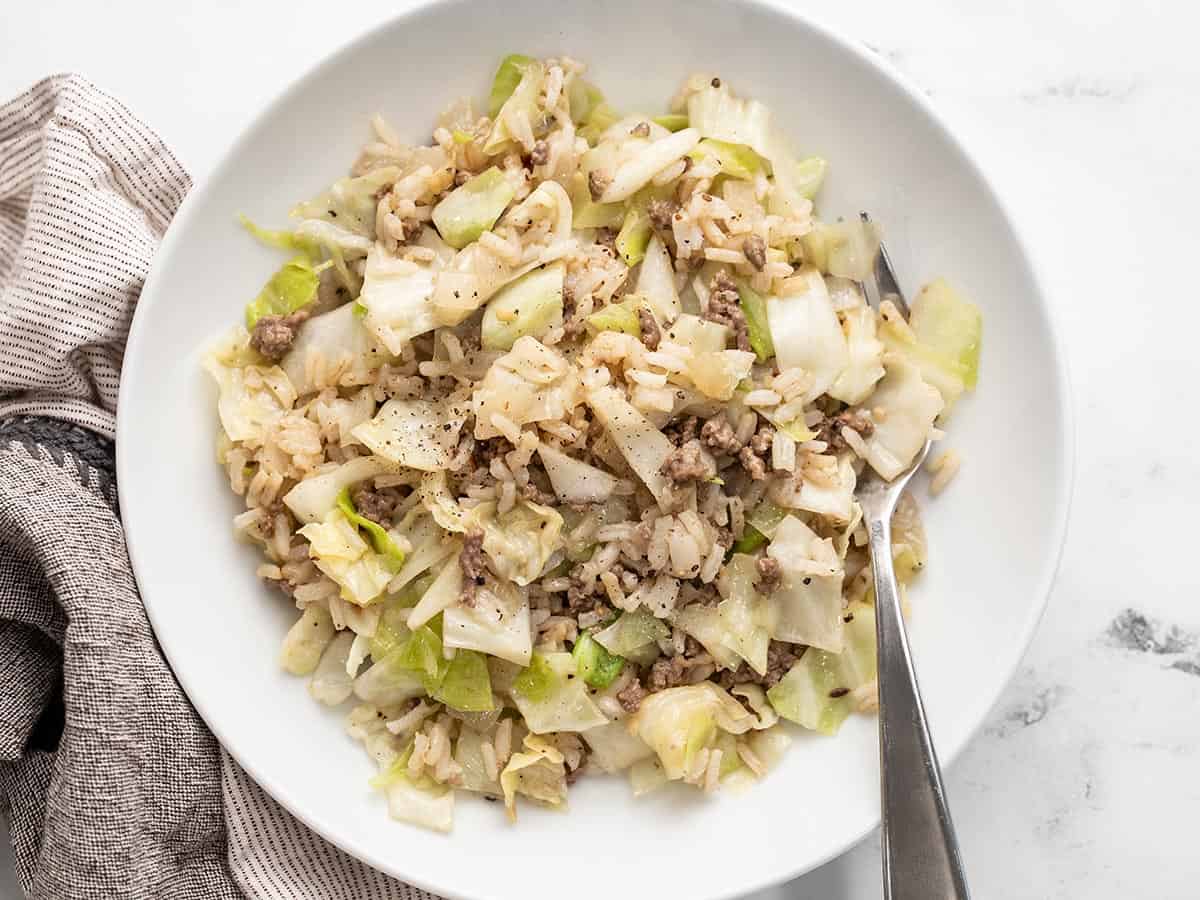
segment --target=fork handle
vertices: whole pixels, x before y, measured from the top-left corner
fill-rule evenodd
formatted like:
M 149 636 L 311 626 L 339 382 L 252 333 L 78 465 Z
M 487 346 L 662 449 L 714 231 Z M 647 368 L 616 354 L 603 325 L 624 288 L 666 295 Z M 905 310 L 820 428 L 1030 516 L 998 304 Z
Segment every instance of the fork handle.
M 931 740 L 906 637 L 891 549 L 890 511 L 868 523 L 876 602 L 882 821 L 883 879 L 885 900 L 969 900 L 965 876 L 945 796 L 938 762 Z

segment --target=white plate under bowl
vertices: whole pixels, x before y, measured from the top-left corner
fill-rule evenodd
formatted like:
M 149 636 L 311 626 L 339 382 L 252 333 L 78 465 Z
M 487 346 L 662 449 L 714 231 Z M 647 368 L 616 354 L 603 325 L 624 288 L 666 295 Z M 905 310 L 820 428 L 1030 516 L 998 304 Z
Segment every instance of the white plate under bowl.
M 278 664 L 279 641 L 296 614 L 282 596 L 255 580 L 256 553 L 232 540 L 229 523 L 238 508 L 214 459 L 215 392 L 199 368 L 199 346 L 230 327 L 281 258 L 250 239 L 234 222 L 240 211 L 266 226 L 284 224 L 287 209 L 345 172 L 368 133 L 368 117 L 380 111 L 410 140 L 427 141 L 436 113 L 464 93 L 483 97 L 498 59 L 506 53 L 567 54 L 588 62 L 592 76 L 621 110 L 660 111 L 688 72 L 713 70 L 739 91 L 765 101 L 804 152 L 821 154 L 833 164 L 820 206 L 826 216 L 870 209 L 885 228 L 905 286 L 943 274 L 978 301 L 986 320 L 981 387 L 954 412 L 948 444 L 962 451 L 965 466 L 949 491 L 926 508 L 932 560 L 912 598 L 911 640 L 938 748 L 946 761 L 955 758 L 998 696 L 1025 648 L 1045 602 L 1062 541 L 1070 481 L 1070 432 L 1066 382 L 1046 304 L 1026 254 L 992 188 L 921 97 L 873 55 L 783 10 L 752 2 L 637 0 L 583 3 L 512 0 L 504 3 L 444 2 L 408 13 L 335 54 L 291 87 L 238 139 L 207 182 L 194 189 L 169 230 L 139 304 L 126 354 L 118 421 L 119 492 L 135 570 L 155 631 L 184 689 L 225 747 L 280 803 L 328 839 L 381 870 L 448 896 L 494 900 L 670 895 L 698 900 L 731 897 L 801 874 L 854 844 L 879 821 L 874 719 L 854 716 L 835 739 L 801 734 L 780 768 L 749 792 L 705 798 L 680 789 L 633 802 L 622 779 L 585 779 L 573 788 L 566 814 L 524 807 L 514 828 L 495 804 L 460 801 L 452 835 L 434 834 L 393 822 L 367 784 L 372 765 L 341 729 L 341 716 L 322 710 Z

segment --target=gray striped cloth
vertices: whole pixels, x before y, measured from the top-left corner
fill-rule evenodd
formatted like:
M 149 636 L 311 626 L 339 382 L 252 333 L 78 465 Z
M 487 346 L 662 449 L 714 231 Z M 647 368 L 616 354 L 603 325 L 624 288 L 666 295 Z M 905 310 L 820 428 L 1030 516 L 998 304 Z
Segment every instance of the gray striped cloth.
M 427 900 L 432 896 L 383 875 L 334 848 L 290 817 L 223 752 L 185 698 L 154 641 L 129 564 L 117 503 L 112 440 L 124 343 L 143 281 L 159 240 L 191 182 L 164 144 L 118 102 L 76 75 L 48 78 L 0 109 L 0 810 L 10 825 L 18 877 L 27 894 L 37 900 L 271 898 L 306 900 Z

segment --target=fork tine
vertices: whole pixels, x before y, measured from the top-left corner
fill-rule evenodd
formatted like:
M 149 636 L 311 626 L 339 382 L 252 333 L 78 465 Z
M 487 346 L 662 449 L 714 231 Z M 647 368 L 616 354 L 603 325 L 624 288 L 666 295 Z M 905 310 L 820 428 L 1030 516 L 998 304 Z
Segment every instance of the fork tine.
M 909 318 L 910 310 L 909 305 L 898 283 L 886 246 L 881 240 L 878 253 L 875 260 L 873 273 L 880 304 L 885 300 L 890 300 L 897 308 L 905 319 Z M 867 212 L 863 211 L 859 213 L 861 221 L 866 224 L 871 224 L 872 220 Z

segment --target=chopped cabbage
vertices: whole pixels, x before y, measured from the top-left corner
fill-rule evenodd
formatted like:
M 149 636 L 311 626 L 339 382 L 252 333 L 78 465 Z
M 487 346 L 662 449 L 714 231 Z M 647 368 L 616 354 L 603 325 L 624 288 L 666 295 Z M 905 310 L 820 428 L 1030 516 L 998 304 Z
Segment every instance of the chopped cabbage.
M 503 73 L 503 83 L 497 91 L 495 83 L 489 106 L 504 93 L 515 72 L 519 71 L 520 77 L 498 109 L 490 114 L 495 122 L 482 150 L 487 155 L 498 154 L 507 144 L 514 141 L 527 147 L 533 144 L 532 125 L 538 118 L 538 102 L 545 78 L 545 68 L 541 62 L 530 58 L 511 65 L 506 73 L 504 63 L 497 75 L 498 80 Z
M 623 203 L 600 203 L 592 198 L 585 175 L 581 172 L 575 172 L 568 184 L 568 192 L 572 207 L 572 227 L 576 229 L 607 228 L 619 228 L 624 220 L 625 208 Z
M 775 351 L 767 315 L 766 300 L 756 292 L 743 280 L 739 280 L 737 287 L 739 296 L 739 305 L 746 319 L 749 342 L 759 362 L 766 362 L 775 355 Z
M 596 333 L 607 331 L 621 332 L 638 337 L 642 333 L 638 311 L 641 305 L 640 298 L 636 297 L 608 304 L 587 317 L 586 324 L 591 332 Z
M 699 392 L 711 398 L 724 401 L 732 398 L 739 384 L 749 376 L 755 360 L 755 354 L 747 351 L 733 350 L 720 350 L 695 353 L 687 362 L 687 374 Z
M 350 487 L 344 487 L 337 497 L 337 507 L 350 523 L 367 532 L 370 541 L 376 553 L 381 554 L 398 571 L 405 559 L 405 551 L 390 532 L 380 524 L 359 514 L 350 495 Z
M 462 783 L 458 786 L 466 790 L 480 793 L 497 798 L 503 794 L 498 780 L 493 780 L 488 776 L 487 769 L 482 750 L 484 736 L 474 728 L 463 725 L 455 745 L 454 760 L 462 768 Z
M 635 798 L 643 796 L 657 790 L 669 782 L 662 764 L 655 755 L 651 757 L 639 760 L 630 767 L 629 774 L 632 791 Z
M 218 412 L 223 430 L 231 441 L 262 441 L 269 426 L 276 422 L 291 405 L 294 399 L 292 387 L 283 370 L 278 367 L 248 366 L 248 333 L 239 327 L 206 354 L 202 364 L 218 384 Z M 246 383 L 246 370 L 251 367 L 262 377 L 263 387 L 252 387 Z
M 687 100 L 687 114 L 689 123 L 701 136 L 736 145 L 744 145 L 760 155 L 769 157 L 771 146 L 771 118 L 769 109 L 759 101 L 736 98 L 725 85 L 717 87 L 707 86 L 692 94 Z
M 787 147 L 784 141 L 776 137 L 771 155 L 773 182 L 767 201 L 768 213 L 792 217 L 806 217 L 811 210 L 811 201 L 821 188 L 828 169 L 827 163 L 823 158 L 814 156 L 798 160 Z
M 614 242 L 616 251 L 628 266 L 633 267 L 642 261 L 646 254 L 649 241 L 653 231 L 645 203 L 638 201 L 639 194 L 628 206 L 620 228 Z
M 586 400 L 629 465 L 655 497 L 661 499 L 667 489 L 667 480 L 660 470 L 674 448 L 669 439 L 615 389 L 610 387 L 602 387 L 587 394 Z
M 682 309 L 675 283 L 673 266 L 667 249 L 658 235 L 652 234 L 646 248 L 636 284 L 636 293 L 643 297 L 660 324 L 667 324 L 677 320 Z
M 399 664 L 393 653 L 381 659 L 377 659 L 371 667 L 357 677 L 354 682 L 354 692 L 357 697 L 365 702 L 381 707 L 393 706 L 408 700 L 426 695 L 425 683 L 421 674 Z
M 759 531 L 767 538 L 773 537 L 780 523 L 788 515 L 786 510 L 768 501 L 762 501 L 745 516 L 747 524 Z
M 839 458 L 821 454 L 803 454 L 803 464 L 795 471 L 773 481 L 768 490 L 769 499 L 783 508 L 810 511 L 840 522 L 849 522 L 853 515 L 854 493 L 857 479 L 850 456 L 846 454 Z M 822 477 L 817 479 L 815 469 L 820 469 Z
M 730 691 L 733 696 L 744 698 L 757 720 L 754 726 L 754 730 L 763 730 L 771 728 L 778 722 L 779 716 L 770 703 L 765 690 L 760 685 L 751 683 L 744 683 L 733 686 Z
M 527 335 L 540 339 L 550 329 L 560 326 L 563 320 L 563 283 L 565 268 L 564 263 L 558 262 L 540 269 L 536 269 L 504 287 L 487 304 L 481 324 L 481 342 L 484 349 L 509 351 L 518 338 Z
M 604 100 L 603 93 L 594 85 L 577 75 L 569 81 L 567 88 L 569 111 L 572 121 L 576 124 L 582 124 L 588 121 L 594 111 Z
M 725 627 L 723 642 L 760 674 L 765 675 L 767 670 L 767 655 L 771 632 L 774 628 L 774 607 L 754 588 L 758 577 L 755 558 L 745 554 L 734 554 L 723 568 L 719 585 L 725 597 L 716 607 Z
M 305 524 L 319 522 L 338 505 L 338 499 L 343 490 L 391 469 L 390 465 L 383 460 L 373 456 L 362 456 L 341 464 L 329 471 L 307 477 L 294 486 L 283 498 L 283 502 L 292 512 L 300 522 Z
M 515 188 L 498 167 L 493 166 L 470 179 L 446 195 L 433 210 L 432 217 L 434 224 L 442 238 L 449 246 L 459 249 L 478 239 L 482 233 L 491 229 L 515 196 Z
M 289 351 L 281 363 L 297 393 L 302 396 L 318 389 L 318 384 L 310 380 L 311 369 L 316 368 L 309 365 L 309 356 L 314 355 L 322 357 L 328 367 L 343 366 L 342 383 L 361 384 L 370 381 L 372 371 L 387 361 L 388 355 L 375 341 L 355 312 L 355 304 L 344 304 L 336 309 L 308 319 L 301 325 Z
M 693 353 L 718 352 L 725 349 L 730 333 L 728 326 L 706 320 L 688 312 L 677 317 L 663 335 L 665 340 L 691 349 Z
M 321 522 L 306 524 L 298 532 L 309 540 L 309 553 L 316 566 L 340 586 L 342 599 L 359 606 L 365 606 L 375 600 L 384 591 L 394 572 L 383 557 L 373 552 L 359 534 L 357 529 L 338 508 L 326 515 Z
M 737 641 L 729 635 L 729 624 L 723 616 L 717 606 L 694 602 L 675 613 L 674 622 L 675 626 L 699 642 L 708 652 L 721 668 L 732 670 L 737 669 L 742 661 L 742 656 L 732 645 Z
M 847 343 L 836 314 L 833 310 L 824 280 L 816 270 L 806 265 L 787 281 L 793 285 L 802 285 L 798 291 L 785 296 L 770 296 L 766 302 L 767 316 L 779 366 L 784 369 L 798 367 L 811 375 L 813 382 L 804 399 L 810 401 L 826 392 L 843 372 L 850 358 Z
M 591 145 L 595 146 L 605 132 L 620 119 L 619 115 L 611 105 L 602 101 L 593 107 L 583 127 L 579 129 L 578 134 L 582 137 Z
M 461 550 L 461 542 L 456 540 L 451 543 L 451 554 L 453 558 L 449 559 L 430 585 L 423 593 L 407 618 L 407 628 L 415 630 L 431 620 L 439 613 L 459 601 L 463 587 L 463 575 L 458 556 Z
M 474 607 L 452 606 L 443 613 L 443 639 L 445 646 L 475 650 L 507 660 L 521 666 L 528 666 L 532 651 L 532 636 L 528 601 L 514 584 L 505 581 L 490 584 L 478 590 Z
M 884 345 L 876 336 L 876 321 L 874 311 L 864 306 L 845 310 L 842 314 L 842 325 L 846 338 L 848 352 L 847 365 L 828 390 L 829 396 L 851 405 L 864 401 L 871 393 L 875 385 L 884 375 L 882 363 Z
M 281 653 L 281 666 L 292 675 L 309 675 L 316 670 L 325 649 L 333 639 L 335 633 L 332 619 L 327 608 L 319 604 L 313 603 L 307 606 L 299 619 L 289 630 L 284 640 Z
M 923 287 L 913 304 L 909 323 L 919 343 L 945 357 L 954 368 L 967 389 L 973 389 L 977 383 L 982 331 L 982 317 L 978 307 L 963 298 L 943 279 L 938 279 Z
M 546 653 L 538 652 L 533 654 L 530 665 L 515 681 L 511 695 L 530 731 L 535 734 L 582 731 L 607 723 L 607 719 L 591 699 L 583 677 L 576 673 L 576 662 L 569 653 Z
M 707 158 L 713 159 L 718 166 L 719 174 L 738 179 L 753 179 L 763 168 L 761 160 L 755 152 L 748 146 L 705 137 L 688 156 L 701 161 Z
M 835 733 L 854 706 L 855 700 L 851 692 L 876 678 L 875 621 L 873 610 L 868 604 L 856 604 L 847 612 L 846 645 L 842 653 L 832 653 L 810 647 L 783 679 L 766 693 L 775 710 L 782 716 L 805 727 L 827 735 Z
M 358 302 L 367 310 L 361 323 L 394 355 L 399 355 L 412 338 L 434 329 L 437 325 L 431 300 L 434 283 L 434 275 L 431 268 L 391 256 L 378 244 L 368 254 L 362 290 Z
M 656 618 L 646 608 L 639 608 L 631 612 L 624 612 L 609 626 L 592 636 L 595 641 L 611 653 L 641 665 L 647 665 L 659 655 L 657 642 L 666 639 L 670 633 L 669 627 L 662 621 Z
M 537 59 L 521 54 L 510 54 L 503 58 L 495 74 L 489 98 L 488 115 L 493 118 L 497 116 L 504 104 L 517 88 L 526 70 L 533 64 L 537 63 Z
M 353 678 L 347 671 L 347 661 L 356 636 L 353 632 L 345 631 L 333 639 L 323 653 L 308 685 L 309 694 L 320 703 L 332 706 L 338 705 L 350 697 L 353 692 Z
M 407 767 L 412 748 L 410 747 L 384 771 L 372 781 L 372 785 L 384 791 L 387 800 L 390 816 L 394 819 L 448 834 L 452 827 L 454 804 L 454 790 L 446 785 L 440 784 L 425 774 L 413 779 L 408 775 Z
M 388 166 L 374 169 L 358 177 L 349 177 L 338 180 L 324 193 L 311 200 L 300 203 L 290 213 L 293 218 L 331 221 L 358 234 L 371 238 L 375 236 L 376 210 L 380 191 L 391 186 L 402 174 L 401 168 Z
M 588 760 L 603 772 L 613 773 L 627 769 L 636 763 L 654 756 L 654 751 L 636 735 L 630 734 L 625 721 L 614 721 L 587 730 L 580 735 L 592 751 Z
M 686 114 L 663 114 L 665 115 L 656 116 L 651 119 L 653 123 L 662 127 L 671 132 L 676 132 L 689 126 L 688 118 Z
M 620 673 L 625 665 L 622 657 L 611 654 L 588 634 L 584 633 L 577 640 L 571 654 L 574 660 L 578 676 L 589 686 L 598 689 L 603 689 L 609 686 Z
M 690 768 L 698 751 L 712 745 L 721 731 L 733 734 L 742 734 L 754 727 L 755 717 L 736 700 L 711 681 L 667 689 L 645 697 L 632 721 L 633 731 L 657 753 L 668 779 L 675 780 L 683 778 Z
M 886 480 L 893 480 L 906 469 L 928 438 L 934 422 L 943 407 L 943 400 L 937 389 L 925 383 L 917 369 L 901 358 L 889 355 L 883 361 L 887 373 L 877 387 L 870 400 L 872 408 L 882 410 L 883 418 L 876 418 L 871 434 L 865 438 L 868 463 Z
M 474 435 L 479 441 L 502 434 L 492 421 L 493 414 L 503 416 L 519 426 L 549 420 L 565 420 L 576 404 L 579 380 L 574 368 L 559 354 L 529 335 L 515 341 L 512 350 L 493 363 L 472 395 L 472 404 L 476 419 Z
M 836 652 L 842 651 L 844 636 L 842 593 L 844 570 L 830 539 L 818 537 L 808 526 L 790 515 L 781 521 L 766 553 L 781 565 L 781 583 L 769 598 L 776 607 L 774 638 Z
M 445 471 L 426 473 L 422 478 L 418 490 L 422 505 L 429 511 L 438 526 L 452 533 L 465 533 L 468 526 L 468 511 L 463 509 L 449 492 Z
M 617 485 L 617 479 L 606 471 L 570 457 L 566 453 L 542 443 L 537 451 L 555 494 L 565 503 L 599 503 L 608 499 Z
M 509 818 L 516 821 L 516 795 L 520 794 L 538 802 L 553 806 L 561 806 L 565 803 L 567 791 L 565 766 L 563 754 L 550 743 L 533 735 L 527 735 L 524 740 L 525 751 L 513 754 L 499 777 Z
M 498 514 L 496 501 L 489 501 L 476 505 L 470 512 L 471 524 L 483 530 L 483 547 L 497 576 L 525 586 L 539 578 L 551 555 L 561 546 L 562 516 L 555 509 L 528 501 L 522 501 L 503 514 Z
M 405 535 L 412 549 L 406 558 L 403 566 L 389 584 L 388 590 L 394 592 L 398 591 L 435 565 L 457 551 L 458 545 L 447 537 L 439 526 L 429 516 L 421 515 L 409 527 Z
M 856 219 L 844 222 L 819 224 L 801 238 L 805 261 L 823 272 L 861 282 L 871 277 L 880 244 L 878 232 L 872 223 Z
M 431 696 L 453 709 L 469 712 L 481 712 L 495 709 L 495 703 L 492 692 L 489 672 L 485 656 L 470 650 L 458 650 L 450 661 L 440 683 Z
M 361 424 L 354 429 L 353 435 L 378 456 L 397 465 L 429 472 L 443 471 L 449 462 L 449 455 L 440 438 L 444 422 L 442 412 L 438 405 L 430 401 L 390 399 L 384 404 L 370 421 Z

